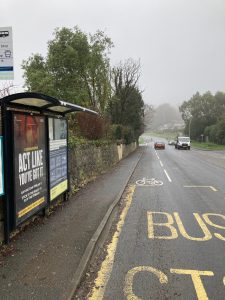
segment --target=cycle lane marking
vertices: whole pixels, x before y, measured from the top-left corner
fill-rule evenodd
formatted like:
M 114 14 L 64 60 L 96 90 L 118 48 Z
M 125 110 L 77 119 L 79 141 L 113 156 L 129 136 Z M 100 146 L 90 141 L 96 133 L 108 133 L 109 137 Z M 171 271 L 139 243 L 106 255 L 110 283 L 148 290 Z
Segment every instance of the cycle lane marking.
M 163 183 L 161 180 L 158 180 L 154 178 L 150 178 L 150 179 L 143 177 L 143 178 L 136 181 L 136 184 L 137 186 L 146 187 L 160 186 L 164 184 Z

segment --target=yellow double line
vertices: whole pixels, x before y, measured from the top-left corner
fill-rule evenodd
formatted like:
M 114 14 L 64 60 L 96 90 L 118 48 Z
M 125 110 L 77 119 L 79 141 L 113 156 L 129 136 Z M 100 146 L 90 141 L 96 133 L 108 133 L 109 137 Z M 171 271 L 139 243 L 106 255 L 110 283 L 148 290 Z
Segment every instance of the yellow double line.
M 117 246 L 119 237 L 123 227 L 127 213 L 131 205 L 133 196 L 135 189 L 136 185 L 129 185 L 128 190 L 125 201 L 125 207 L 124 207 L 119 221 L 117 225 L 117 228 L 113 236 L 111 241 L 107 247 L 107 255 L 101 266 L 101 268 L 98 273 L 97 277 L 95 280 L 95 285 L 88 297 L 88 299 L 94 300 L 98 300 L 103 299 L 105 291 L 106 286 L 109 280 L 112 270 Z

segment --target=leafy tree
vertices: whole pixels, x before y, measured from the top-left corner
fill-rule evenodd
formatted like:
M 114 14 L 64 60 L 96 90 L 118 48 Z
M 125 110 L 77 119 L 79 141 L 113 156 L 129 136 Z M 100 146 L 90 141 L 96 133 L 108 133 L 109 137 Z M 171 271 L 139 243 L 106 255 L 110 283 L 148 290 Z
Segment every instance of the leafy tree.
M 77 27 L 73 29 L 63 28 L 55 30 L 53 40 L 49 41 L 48 46 L 48 52 L 45 59 L 39 54 L 35 54 L 23 62 L 22 67 L 24 70 L 25 85 L 29 91 L 35 91 L 45 93 L 77 104 L 84 105 L 104 113 L 110 95 L 109 62 L 108 56 L 110 48 L 113 46 L 111 40 L 103 32 L 99 31 L 93 35 L 87 35 Z
M 25 71 L 24 75 L 25 81 L 25 87 L 26 85 L 28 91 L 42 92 L 42 93 L 51 95 L 52 96 L 58 96 L 56 91 L 54 87 L 54 83 L 53 79 L 48 71 L 45 60 L 40 54 L 34 54 L 33 56 L 29 57 L 27 61 L 24 61 L 22 67 Z
M 206 127 L 216 124 L 221 116 L 225 111 L 225 107 L 224 103 L 225 103 L 222 93 L 217 93 L 215 97 L 209 92 L 204 93 L 206 94 L 201 95 L 197 93 L 188 101 L 183 102 L 179 109 L 182 114 L 182 117 L 185 123 L 185 132 L 188 133 L 190 125 L 191 130 L 191 134 L 192 138 L 198 138 L 204 131 Z
M 25 85 L 28 91 L 39 92 L 44 93 L 71 102 L 91 108 L 100 112 L 105 118 L 108 113 L 113 124 L 120 124 L 122 127 L 121 136 L 127 136 L 127 141 L 131 139 L 136 138 L 143 132 L 144 103 L 142 98 L 142 94 L 138 87 L 138 80 L 140 76 L 140 63 L 129 58 L 125 63 L 111 69 L 109 58 L 110 50 L 113 46 L 110 38 L 105 35 L 102 31 L 97 31 L 94 35 L 84 33 L 77 26 L 73 29 L 66 28 L 56 29 L 54 33 L 54 38 L 48 42 L 48 50 L 45 58 L 39 54 L 35 54 L 24 61 L 22 67 L 24 71 Z M 71 129 L 76 128 L 77 123 L 73 116 L 71 116 Z M 89 125 L 93 122 L 90 119 Z
M 220 144 L 224 144 L 225 142 L 225 114 L 224 114 L 219 121 L 216 126 L 217 126 L 217 134 L 216 132 L 217 142 Z

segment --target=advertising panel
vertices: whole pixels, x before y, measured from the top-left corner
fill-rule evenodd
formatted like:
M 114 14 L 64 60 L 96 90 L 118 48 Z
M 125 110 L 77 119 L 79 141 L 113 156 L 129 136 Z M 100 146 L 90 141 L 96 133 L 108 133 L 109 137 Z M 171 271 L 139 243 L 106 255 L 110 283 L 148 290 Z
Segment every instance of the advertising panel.
M 67 159 L 67 121 L 64 119 L 49 118 L 49 147 L 50 155 L 49 153 L 50 160 L 49 164 L 50 170 L 50 201 L 51 201 L 64 192 L 68 189 L 68 182 Z
M 0 196 L 4 194 L 4 177 L 3 162 L 3 138 L 4 137 L 0 136 Z
M 16 219 L 16 225 L 17 225 L 24 221 L 42 208 L 46 206 L 47 202 L 47 186 L 46 163 L 45 120 L 43 116 L 14 113 L 13 120 L 14 150 L 14 195 Z

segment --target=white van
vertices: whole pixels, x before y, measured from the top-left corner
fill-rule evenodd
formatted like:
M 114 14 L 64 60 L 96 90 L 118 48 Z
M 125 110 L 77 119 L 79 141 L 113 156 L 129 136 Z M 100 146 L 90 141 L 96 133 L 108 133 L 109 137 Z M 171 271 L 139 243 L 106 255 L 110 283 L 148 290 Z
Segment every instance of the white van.
M 177 142 L 176 140 L 175 148 L 179 150 L 180 149 L 186 149 L 190 150 L 190 146 L 191 140 L 190 142 L 190 137 L 177 137 Z

